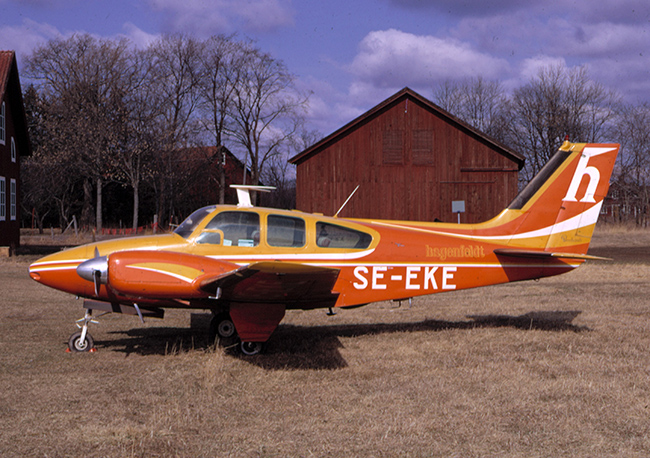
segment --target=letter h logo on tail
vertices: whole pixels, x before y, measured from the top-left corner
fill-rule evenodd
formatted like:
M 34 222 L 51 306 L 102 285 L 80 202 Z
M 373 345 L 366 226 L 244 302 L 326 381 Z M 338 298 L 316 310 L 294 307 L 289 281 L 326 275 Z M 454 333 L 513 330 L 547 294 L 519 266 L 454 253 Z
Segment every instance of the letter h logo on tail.
M 576 202 L 578 189 L 584 176 L 587 175 L 589 179 L 589 182 L 585 193 L 580 202 L 591 203 L 595 203 L 594 197 L 600 178 L 600 171 L 594 166 L 588 166 L 590 158 L 612 151 L 612 147 L 585 147 L 578 163 L 566 195 L 562 201 L 571 201 Z

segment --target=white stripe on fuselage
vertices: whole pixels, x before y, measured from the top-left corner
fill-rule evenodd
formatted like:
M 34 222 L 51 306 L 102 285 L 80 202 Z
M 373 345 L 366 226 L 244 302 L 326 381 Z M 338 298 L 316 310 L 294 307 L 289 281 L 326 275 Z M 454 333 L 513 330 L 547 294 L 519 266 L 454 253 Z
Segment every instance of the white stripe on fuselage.
M 164 270 L 146 267 L 140 266 L 128 265 L 127 268 L 135 269 L 152 272 L 161 274 L 173 277 L 188 283 L 191 283 L 194 279 L 171 272 Z
M 493 236 L 489 236 L 462 234 L 418 227 L 406 226 L 384 222 L 372 222 L 375 224 L 402 229 L 411 230 L 433 234 L 472 240 L 485 241 L 494 241 L 518 239 L 523 239 L 550 235 L 552 233 L 571 231 L 586 227 L 593 224 L 597 221 L 603 201 L 601 201 L 584 212 L 570 218 L 566 220 L 549 226 L 535 230 L 521 233 Z

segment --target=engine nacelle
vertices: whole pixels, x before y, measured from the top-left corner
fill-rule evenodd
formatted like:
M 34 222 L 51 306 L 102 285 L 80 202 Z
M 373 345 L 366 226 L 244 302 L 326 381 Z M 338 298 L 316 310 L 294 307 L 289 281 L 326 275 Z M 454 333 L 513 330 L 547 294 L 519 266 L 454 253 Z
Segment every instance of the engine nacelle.
M 107 283 L 109 288 L 117 295 L 142 299 L 196 299 L 209 297 L 209 293 L 200 289 L 201 281 L 207 278 L 213 279 L 227 275 L 240 267 L 235 264 L 206 257 L 174 252 L 160 251 L 143 251 L 135 250 L 114 253 L 108 256 L 108 268 Z

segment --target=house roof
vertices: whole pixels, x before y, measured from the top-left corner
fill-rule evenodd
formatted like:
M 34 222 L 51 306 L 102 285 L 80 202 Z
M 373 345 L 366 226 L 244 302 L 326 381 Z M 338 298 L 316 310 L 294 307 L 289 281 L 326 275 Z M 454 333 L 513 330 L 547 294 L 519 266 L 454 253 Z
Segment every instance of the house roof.
M 31 154 L 31 145 L 29 139 L 27 122 L 24 107 L 21 88 L 15 54 L 15 51 L 0 51 L 0 100 L 5 100 L 5 95 L 12 108 L 11 111 L 15 128 L 15 132 L 18 142 L 18 148 L 20 156 L 26 156 Z
M 378 116 L 387 109 L 407 99 L 419 103 L 428 110 L 437 114 L 461 130 L 487 144 L 499 153 L 517 163 L 519 170 L 523 167 L 525 159 L 522 155 L 505 146 L 481 131 L 471 126 L 409 88 L 406 87 L 395 94 L 360 116 L 290 159 L 289 163 L 296 164 L 302 163 L 339 140 L 342 137 Z

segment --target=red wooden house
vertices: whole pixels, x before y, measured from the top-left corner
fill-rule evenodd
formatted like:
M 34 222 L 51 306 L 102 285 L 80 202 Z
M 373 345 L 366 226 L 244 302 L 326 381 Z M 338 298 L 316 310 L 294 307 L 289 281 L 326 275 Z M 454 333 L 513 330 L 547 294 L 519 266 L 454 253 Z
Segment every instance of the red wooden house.
M 512 201 L 518 191 L 518 173 L 524 163 L 523 157 L 452 115 L 410 89 L 405 88 L 343 127 L 292 158 L 290 162 L 297 165 L 297 209 L 333 215 L 358 184 L 359 190 L 341 213 L 341 217 L 378 218 L 384 219 L 457 222 L 459 215 L 451 211 L 465 207 L 459 219 L 465 223 L 482 221 L 494 216 Z
M 14 51 L 0 51 L 0 247 L 9 247 L 13 249 L 19 245 L 20 237 L 20 207 L 19 203 L 20 187 L 20 157 L 29 155 L 31 151 L 19 77 L 15 55 Z

